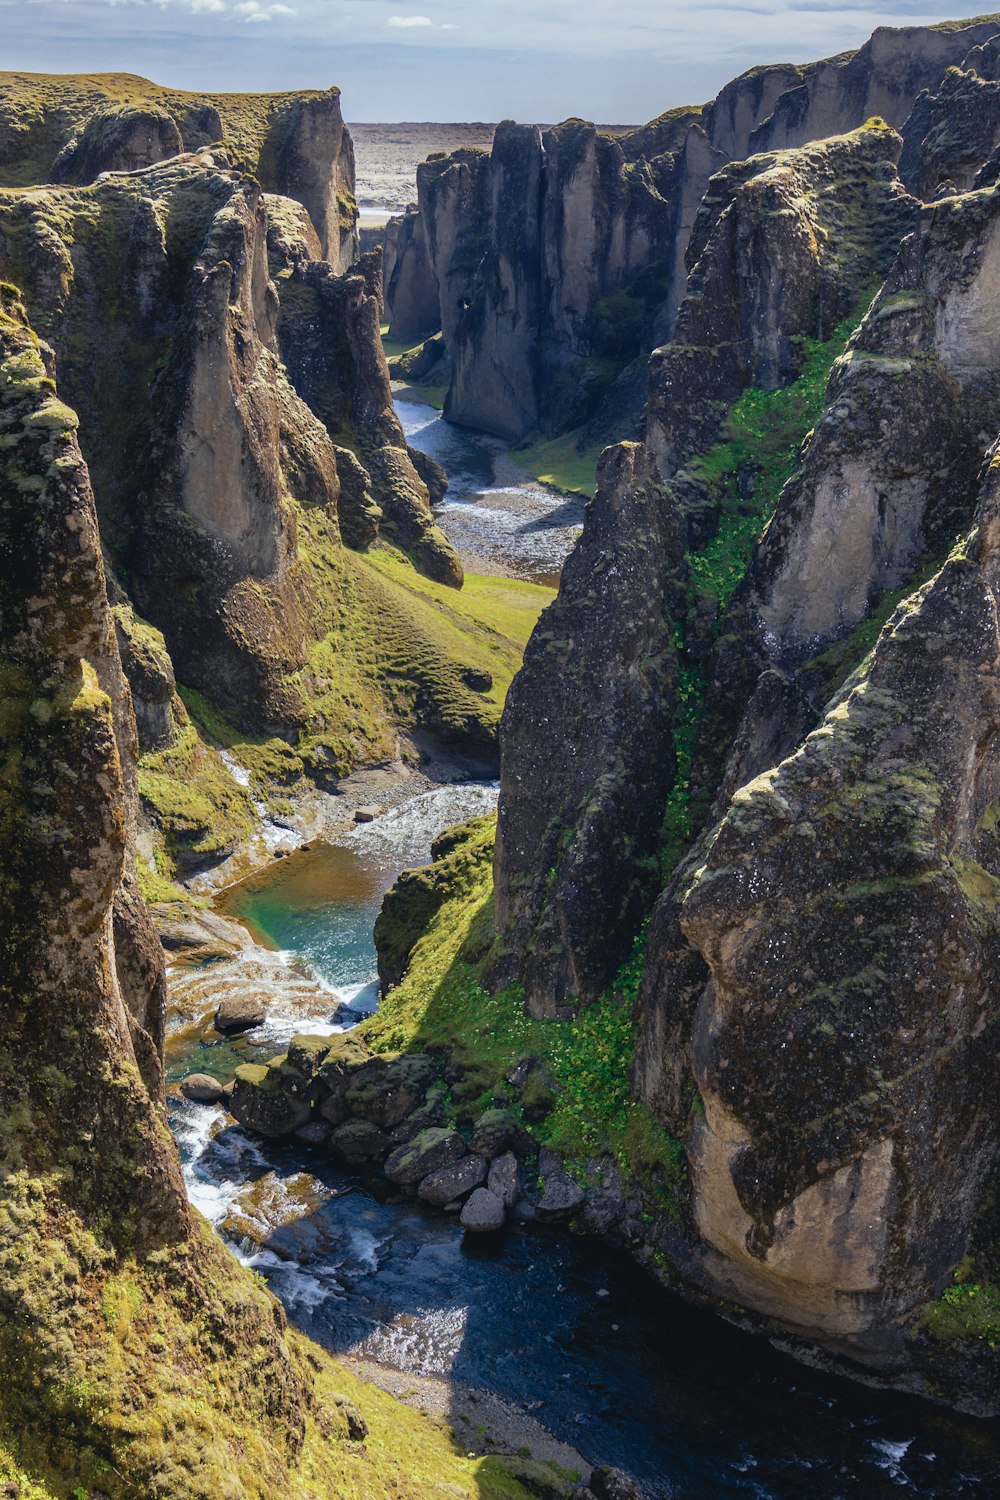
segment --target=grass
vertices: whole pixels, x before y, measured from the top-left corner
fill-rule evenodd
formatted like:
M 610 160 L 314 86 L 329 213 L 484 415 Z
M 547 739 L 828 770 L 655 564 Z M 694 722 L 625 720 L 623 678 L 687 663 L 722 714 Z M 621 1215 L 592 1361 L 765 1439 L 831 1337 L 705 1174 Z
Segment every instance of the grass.
M 984 1342 L 993 1350 L 1000 1344 L 1000 1289 L 990 1282 L 970 1282 L 971 1267 L 968 1260 L 963 1260 L 954 1272 L 954 1284 L 946 1289 L 938 1299 L 924 1307 L 915 1327 L 926 1331 L 936 1342 L 952 1347 L 966 1341 Z
M 365 1038 L 375 1051 L 446 1050 L 462 1078 L 451 1098 L 458 1119 L 471 1120 L 506 1091 L 505 1078 L 522 1058 L 540 1058 L 554 1085 L 553 1108 L 543 1122 L 532 1126 L 535 1136 L 581 1166 L 586 1159 L 612 1153 L 625 1173 L 643 1182 L 669 1208 L 683 1173 L 681 1144 L 666 1133 L 645 1107 L 630 1098 L 629 1080 L 635 1045 L 635 1007 L 644 965 L 645 933 L 605 994 L 571 1021 L 537 1020 L 526 1014 L 522 987 L 513 984 L 493 994 L 480 982 L 481 963 L 493 940 L 492 859 L 495 819 L 481 819 L 468 826 L 461 881 L 451 880 L 449 892 L 412 951 L 406 976 L 384 999 L 377 1013 L 362 1025 Z
M 723 439 L 687 466 L 687 476 L 703 482 L 717 497 L 722 509 L 717 533 L 704 548 L 688 555 L 691 591 L 713 594 L 722 610 L 742 580 L 754 548 L 775 509 L 781 490 L 796 468 L 803 440 L 822 412 L 827 381 L 834 362 L 842 352 L 858 321 L 853 315 L 845 320 L 827 342 L 803 339 L 805 357 L 799 378 L 775 392 L 750 386 L 729 411 Z M 738 477 L 752 465 L 754 489 L 749 499 L 740 493 Z
M 514 458 L 538 481 L 568 493 L 576 493 L 592 497 L 596 488 L 596 466 L 604 445 L 591 445 L 580 449 L 581 430 L 550 438 L 539 437 L 514 450 Z

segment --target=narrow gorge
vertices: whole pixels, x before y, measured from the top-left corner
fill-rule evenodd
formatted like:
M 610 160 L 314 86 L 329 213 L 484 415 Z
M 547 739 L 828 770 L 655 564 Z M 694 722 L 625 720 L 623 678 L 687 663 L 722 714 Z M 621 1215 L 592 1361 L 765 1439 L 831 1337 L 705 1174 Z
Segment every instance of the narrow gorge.
M 183 93 L 129 74 L 0 73 L 0 1197 L 0 1493 L 26 1500 L 410 1500 L 665 1500 L 669 1497 L 990 1494 L 1000 1483 L 1000 1266 L 994 972 L 1000 946 L 1000 16 L 877 30 L 860 48 L 815 63 L 756 66 L 703 106 L 672 108 L 643 126 L 498 124 L 489 147 L 461 144 L 420 163 L 411 206 L 360 232 L 355 151 L 337 88 L 278 94 Z

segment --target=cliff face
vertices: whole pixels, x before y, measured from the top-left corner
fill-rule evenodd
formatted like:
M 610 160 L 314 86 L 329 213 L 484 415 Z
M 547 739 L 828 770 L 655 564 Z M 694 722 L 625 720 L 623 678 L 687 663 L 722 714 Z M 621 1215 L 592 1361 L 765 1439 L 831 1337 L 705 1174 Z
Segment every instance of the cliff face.
M 304 205 L 318 233 L 322 256 L 339 271 L 348 269 L 357 254 L 353 143 L 341 117 L 339 89 L 270 95 L 196 94 L 161 88 L 133 75 L 57 76 L 0 72 L 0 185 L 23 186 L 35 183 L 88 183 L 107 171 L 135 171 L 185 152 L 222 144 L 239 170 L 257 178 L 266 191 L 290 197 Z
M 903 192 L 893 167 L 902 141 L 879 124 L 804 150 L 757 157 L 714 178 L 693 242 L 701 250 L 678 321 L 678 338 L 651 359 L 648 436 L 641 462 L 609 449 L 581 542 L 564 570 L 559 596 L 532 643 L 505 710 L 496 877 L 498 922 L 508 949 L 507 973 L 525 978 L 529 1007 L 543 1013 L 601 994 L 626 954 L 657 875 L 666 795 L 673 783 L 672 729 L 677 710 L 667 664 L 681 645 L 690 659 L 706 626 L 710 642 L 722 578 L 683 559 L 685 545 L 727 553 L 734 504 L 751 517 L 777 500 L 748 470 L 742 495 L 726 496 L 727 465 L 737 469 L 741 460 L 717 443 L 729 412 L 746 387 L 780 389 L 796 382 L 812 342 L 822 344 L 876 273 L 886 271 L 919 206 Z M 643 629 L 641 657 L 623 662 L 602 644 L 636 628 Z M 644 475 L 642 514 L 621 503 L 619 471 Z M 576 868 L 583 847 L 594 871 L 616 870 L 601 900 Z M 796 433 L 795 412 L 785 443 L 808 430 L 804 413 Z M 553 693 L 565 696 L 564 712 L 553 712 Z M 567 793 L 552 796 L 564 773 Z M 586 963 L 576 957 L 581 944 L 591 955 Z M 856 253 L 841 253 L 848 236 Z
M 992 823 L 1000 766 L 996 756 L 998 650 L 994 616 L 997 575 L 997 474 L 989 468 L 977 525 L 930 584 L 912 595 L 889 622 L 872 656 L 794 755 L 739 790 L 702 854 L 653 915 L 638 1074 L 642 1095 L 687 1135 L 701 1267 L 716 1289 L 799 1331 L 850 1347 L 854 1357 L 903 1364 L 900 1322 L 940 1289 L 966 1249 L 998 1162 L 995 1122 L 988 1101 L 995 1041 L 989 1008 L 996 948 L 996 841 Z M 690 1118 L 689 1066 L 699 1107 Z
M 414 1495 L 413 1482 L 468 1500 L 487 1491 L 502 1500 L 526 1493 L 501 1459 L 466 1460 L 438 1427 L 346 1374 L 318 1347 L 289 1332 L 279 1304 L 224 1248 L 188 1206 L 162 1098 L 163 955 L 135 883 L 136 727 L 116 639 L 116 619 L 133 654 L 142 647 L 134 622 L 108 603 L 93 492 L 77 440 L 78 418 L 56 393 L 50 351 L 34 337 L 11 287 L 0 288 L 0 872 L 0 1140 L 4 1167 L 0 1182 L 0 1467 L 9 1493 L 51 1497 L 85 1493 L 111 1500 L 268 1500 L 332 1500 L 347 1493 Z
M 142 614 L 163 631 L 178 674 L 259 722 L 293 726 L 305 712 L 286 680 L 298 671 L 332 601 L 311 600 L 299 550 L 304 511 L 325 519 L 326 545 L 339 546 L 338 507 L 343 489 L 350 539 L 364 545 L 389 534 L 439 578 L 460 584 L 458 560 L 432 522 L 427 491 L 410 463 L 394 411 L 378 331 L 379 288 L 374 267 L 341 279 L 327 262 L 315 260 L 317 235 L 287 200 L 267 197 L 209 152 L 136 173 L 106 178 L 89 190 L 51 188 L 0 193 L 0 266 L 23 291 L 38 327 L 56 352 L 63 389 L 79 410 L 101 514 L 102 536 L 128 593 Z M 332 441 L 331 433 L 360 449 L 363 459 Z
M 633 1099 L 684 1152 L 685 1169 L 652 1205 L 650 1231 L 627 1221 L 622 1232 L 681 1287 L 854 1372 L 995 1412 L 1000 1387 L 987 1314 L 999 1267 L 993 1201 L 1000 1148 L 988 1094 L 995 1061 L 990 1009 L 997 944 L 997 536 L 997 209 L 993 43 L 975 33 L 877 35 L 863 53 L 780 78 L 751 74 L 706 112 L 665 117 L 644 132 L 647 150 L 700 131 L 716 150 L 805 131 L 810 142 L 727 164 L 710 179 L 691 227 L 688 286 L 671 339 L 651 356 L 645 442 L 606 451 L 583 535 L 507 701 L 494 877 L 497 938 L 482 971 L 494 988 L 523 983 L 529 1013 L 558 1020 L 588 1004 L 581 1026 L 596 1029 L 633 980 L 627 957 L 639 932 L 646 965 L 635 1016 Z M 810 132 L 878 98 L 898 122 L 928 71 L 957 57 L 964 63 L 927 88 L 900 135 L 881 121 L 814 143 Z M 968 1315 L 949 1319 L 951 1278 L 970 1282 Z M 751 121 L 768 109 L 769 135 Z
M 464 152 L 426 162 L 418 174 L 419 212 L 391 232 L 400 247 L 386 284 L 391 324 L 425 336 L 432 312 L 427 267 L 438 287 L 439 325 L 455 366 L 446 410 L 452 419 L 518 441 L 531 431 L 575 432 L 582 443 L 618 435 L 642 417 L 642 387 L 634 361 L 671 337 L 687 286 L 689 240 L 709 181 L 726 163 L 851 131 L 875 115 L 902 129 L 922 91 L 937 91 L 946 72 L 989 43 L 998 23 L 990 19 L 956 27 L 880 29 L 855 53 L 803 67 L 783 65 L 755 69 L 735 80 L 704 108 L 675 110 L 619 141 L 607 139 L 583 121 L 566 121 L 541 137 L 521 127 L 500 126 L 489 158 Z M 966 107 L 978 138 L 992 134 L 989 84 Z M 422 226 L 426 260 L 418 241 Z

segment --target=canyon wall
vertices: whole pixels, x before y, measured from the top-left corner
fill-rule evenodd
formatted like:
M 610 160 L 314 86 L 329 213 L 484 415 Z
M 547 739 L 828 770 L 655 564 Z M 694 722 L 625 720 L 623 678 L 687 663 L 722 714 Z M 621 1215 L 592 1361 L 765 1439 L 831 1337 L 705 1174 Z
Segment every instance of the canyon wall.
M 391 228 L 392 271 L 387 280 L 387 308 L 394 334 L 414 340 L 439 328 L 454 363 L 445 411 L 450 419 L 518 442 L 532 431 L 575 434 L 582 446 L 620 436 L 643 417 L 642 363 L 651 349 L 671 338 L 696 254 L 689 258 L 689 240 L 710 180 L 726 163 L 850 131 L 875 115 L 902 130 L 922 93 L 938 90 L 948 70 L 991 40 L 996 22 L 987 20 L 935 28 L 881 28 L 856 52 L 806 66 L 776 65 L 755 69 L 726 86 L 715 100 L 701 108 L 675 109 L 622 139 L 611 139 L 583 121 L 571 120 L 544 132 L 507 123 L 499 126 L 491 154 L 463 151 L 433 158 L 418 170 L 418 211 Z M 979 121 L 990 89 L 987 84 L 967 110 Z M 437 285 L 436 321 L 429 279 Z M 980 57 L 980 79 L 990 71 Z

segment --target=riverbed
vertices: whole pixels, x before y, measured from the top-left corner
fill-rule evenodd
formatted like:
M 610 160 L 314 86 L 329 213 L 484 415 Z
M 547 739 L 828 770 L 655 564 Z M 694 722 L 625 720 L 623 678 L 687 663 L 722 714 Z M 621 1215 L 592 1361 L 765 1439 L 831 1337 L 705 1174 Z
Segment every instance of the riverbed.
M 436 459 L 450 476 L 444 500 L 435 510 L 436 520 L 460 553 L 468 571 L 505 575 L 557 587 L 562 566 L 582 527 L 585 502 L 581 495 L 569 494 L 538 482 L 525 472 L 500 440 L 447 422 L 435 408 L 397 395 L 395 405 L 409 444 Z
M 467 1388 L 494 1392 L 528 1413 L 591 1462 L 614 1462 L 679 1496 L 840 1497 L 993 1495 L 1000 1484 L 1000 1450 L 995 1425 L 957 1419 L 920 1403 L 894 1400 L 809 1371 L 671 1297 L 627 1259 L 604 1245 L 537 1230 L 511 1230 L 496 1242 L 465 1237 L 454 1221 L 367 1183 L 306 1146 L 254 1142 L 217 1108 L 174 1103 L 171 1114 L 193 1203 L 224 1233 L 242 1259 L 266 1277 L 296 1325 L 336 1353 L 351 1353 L 419 1375 L 440 1375 L 457 1384 L 451 1424 L 479 1426 Z M 332 1015 L 344 1000 L 364 1012 L 374 1001 L 375 958 L 370 929 L 383 891 L 399 868 L 425 858 L 438 827 L 491 806 L 496 788 L 472 785 L 429 794 L 349 834 L 318 862 L 311 851 L 297 853 L 224 895 L 223 908 L 329 988 Z M 259 1051 L 272 1055 L 298 1028 L 299 1017 L 278 1003 L 255 1042 L 214 1042 L 173 1063 L 172 1079 L 205 1067 L 223 1076 Z M 337 1030 L 350 1022 L 309 1018 L 307 1028 Z

